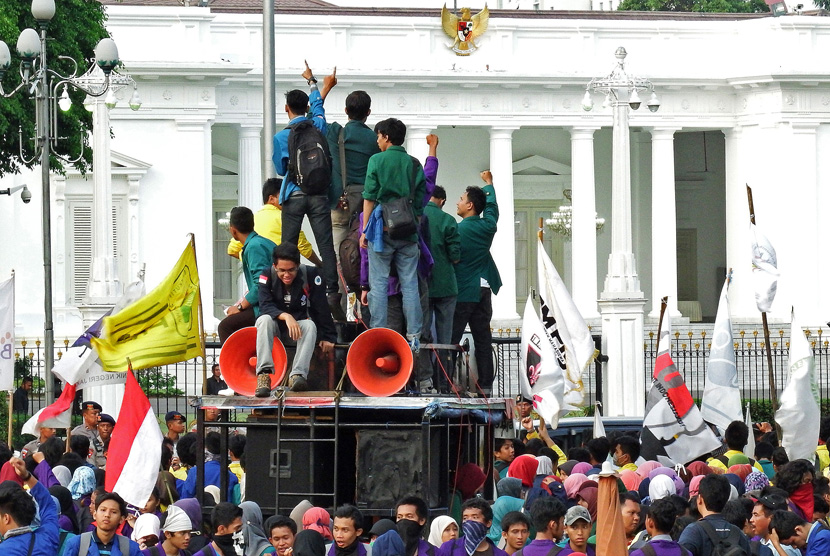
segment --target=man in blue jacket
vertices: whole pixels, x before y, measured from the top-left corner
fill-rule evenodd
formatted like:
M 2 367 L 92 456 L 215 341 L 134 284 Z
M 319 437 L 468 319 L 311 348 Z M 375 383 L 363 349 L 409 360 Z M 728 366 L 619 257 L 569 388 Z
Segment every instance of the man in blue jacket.
M 782 545 L 787 545 L 800 550 L 807 556 L 825 556 L 830 554 L 830 529 L 828 529 L 819 522 L 809 523 L 805 521 L 793 512 L 781 510 L 775 510 L 770 526 L 772 533 Z
M 8 480 L 0 486 L 0 552 L 5 556 L 53 556 L 57 553 L 59 536 L 57 508 L 49 492 L 27 469 L 22 459 L 12 457 L 9 462 L 22 484 L 28 486 L 31 497 L 20 485 Z M 35 520 L 38 506 L 40 510 L 40 526 L 33 529 L 32 524 Z M 42 452 L 37 454 L 42 461 Z
M 94 515 L 96 525 L 96 529 L 71 538 L 66 541 L 63 556 L 140 556 L 139 544 L 115 532 L 127 518 L 127 507 L 121 496 L 116 493 L 106 493 L 96 498 L 96 507 Z

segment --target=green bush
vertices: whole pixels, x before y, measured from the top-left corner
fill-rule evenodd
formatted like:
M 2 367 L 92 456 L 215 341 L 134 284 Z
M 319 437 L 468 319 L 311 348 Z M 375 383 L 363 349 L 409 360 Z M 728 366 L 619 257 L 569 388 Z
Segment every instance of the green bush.
M 139 384 L 147 396 L 181 396 L 185 393 L 176 387 L 176 377 L 163 371 L 161 367 L 156 367 L 135 372 Z

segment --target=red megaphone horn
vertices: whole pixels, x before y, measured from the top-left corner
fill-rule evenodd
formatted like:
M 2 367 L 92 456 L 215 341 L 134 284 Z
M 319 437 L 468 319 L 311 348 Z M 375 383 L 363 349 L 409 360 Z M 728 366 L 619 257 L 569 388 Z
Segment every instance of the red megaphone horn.
M 230 389 L 238 394 L 246 396 L 254 396 L 256 389 L 256 366 L 257 362 L 256 353 L 256 341 L 257 331 L 255 327 L 246 327 L 235 332 L 225 341 L 220 353 L 219 362 L 222 375 Z M 275 338 L 272 353 L 274 364 L 274 371 L 270 376 L 272 390 L 281 383 L 287 369 L 287 356 L 286 351 L 279 338 Z
M 385 328 L 375 328 L 364 331 L 353 342 L 347 355 L 346 370 L 353 385 L 366 396 L 379 397 L 391 396 L 401 390 L 408 383 L 413 367 L 413 357 L 410 347 L 405 338 L 395 331 Z

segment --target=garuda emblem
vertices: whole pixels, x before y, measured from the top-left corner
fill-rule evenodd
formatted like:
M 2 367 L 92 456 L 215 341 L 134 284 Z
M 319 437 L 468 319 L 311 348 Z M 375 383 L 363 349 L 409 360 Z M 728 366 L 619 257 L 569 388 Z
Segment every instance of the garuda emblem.
M 442 26 L 445 33 L 455 41 L 450 48 L 459 56 L 468 56 L 478 48 L 474 41 L 487 30 L 489 18 L 489 10 L 486 4 L 483 10 L 475 15 L 471 15 L 470 9 L 466 7 L 462 8 L 460 18 L 448 10 L 445 4 L 442 10 Z

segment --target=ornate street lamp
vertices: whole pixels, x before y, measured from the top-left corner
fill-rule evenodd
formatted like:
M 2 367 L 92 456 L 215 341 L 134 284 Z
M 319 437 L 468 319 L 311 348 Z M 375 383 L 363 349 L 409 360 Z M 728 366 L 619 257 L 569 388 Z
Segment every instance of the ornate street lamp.
M 19 129 L 20 139 L 20 157 L 28 165 L 39 159 L 42 173 L 42 219 L 44 278 L 44 358 L 46 373 L 50 373 L 54 362 L 54 339 L 52 297 L 50 158 L 50 154 L 61 158 L 71 164 L 79 161 L 83 155 L 83 147 L 78 158 L 70 160 L 60 155 L 57 150 L 59 139 L 58 130 L 57 107 L 68 108 L 71 104 L 67 91 L 68 87 L 81 90 L 93 97 L 99 97 L 107 93 L 113 83 L 119 82 L 120 75 L 113 70 L 119 63 L 118 51 L 114 41 L 109 38 L 101 39 L 94 49 L 95 61 L 91 69 L 79 76 L 77 62 L 70 60 L 76 65 L 72 75 L 64 76 L 49 68 L 46 53 L 47 31 L 55 12 L 55 0 L 32 0 L 31 12 L 38 24 L 38 30 L 27 28 L 22 31 L 17 42 L 17 50 L 21 59 L 19 67 L 22 83 L 9 93 L 4 92 L 0 82 L 0 95 L 7 98 L 19 92 L 30 98 L 34 97 L 36 110 L 34 146 L 34 155 L 28 159 L 23 152 L 23 129 Z M 0 81 L 12 63 L 8 46 L 0 40 Z M 46 375 L 46 402 L 51 403 L 54 398 L 54 382 Z M 102 79 L 90 79 L 92 70 L 101 71 Z

